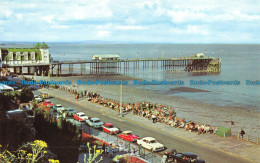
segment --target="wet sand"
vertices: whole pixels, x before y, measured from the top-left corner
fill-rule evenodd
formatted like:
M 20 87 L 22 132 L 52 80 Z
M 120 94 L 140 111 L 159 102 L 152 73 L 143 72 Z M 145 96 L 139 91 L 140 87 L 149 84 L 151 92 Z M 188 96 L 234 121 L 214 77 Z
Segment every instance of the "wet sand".
M 233 136 L 238 134 L 242 128 L 245 130 L 246 134 L 250 135 L 250 137 L 259 137 L 260 125 L 259 126 L 260 113 L 247 108 L 230 106 L 218 106 L 194 100 L 176 96 L 171 96 L 156 92 L 156 91 L 140 89 L 133 86 L 127 85 L 123 85 L 123 102 L 131 103 L 135 102 L 146 101 L 154 103 L 172 106 L 174 107 L 177 113 L 177 118 L 184 118 L 187 120 L 192 120 L 201 124 L 205 123 L 214 126 L 223 126 L 231 128 Z M 33 78 L 37 80 L 60 81 L 64 81 L 68 80 L 72 82 L 78 89 L 85 89 L 99 93 L 102 97 L 112 99 L 119 101 L 120 99 L 120 85 L 82 85 L 78 86 L 77 83 L 78 80 L 89 80 L 93 81 L 98 80 L 138 80 L 138 79 L 126 76 L 105 76 L 99 77 L 89 76 L 81 77 L 83 76 L 71 77 L 54 77 L 50 78 L 46 77 L 37 77 L 39 76 Z M 184 92 L 186 91 L 199 92 L 203 92 L 208 93 L 204 90 L 188 89 L 184 87 L 180 87 L 172 91 L 180 91 Z M 231 125 L 230 121 L 234 121 L 234 125 Z

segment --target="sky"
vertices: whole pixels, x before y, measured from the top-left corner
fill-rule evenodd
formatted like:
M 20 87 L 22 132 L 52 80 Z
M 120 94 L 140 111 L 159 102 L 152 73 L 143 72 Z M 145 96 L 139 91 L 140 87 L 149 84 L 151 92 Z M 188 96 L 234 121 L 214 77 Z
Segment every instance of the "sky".
M 256 43 L 260 43 L 260 0 L 0 0 L 0 42 L 9 41 L 31 41 L 60 42 L 96 40 L 120 42 L 161 43 Z

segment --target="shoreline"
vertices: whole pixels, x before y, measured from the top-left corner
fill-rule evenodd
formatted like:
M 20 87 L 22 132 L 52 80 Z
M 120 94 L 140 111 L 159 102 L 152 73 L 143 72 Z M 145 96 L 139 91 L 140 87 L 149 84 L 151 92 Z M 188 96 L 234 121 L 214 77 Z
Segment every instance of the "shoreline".
M 244 107 L 230 106 L 219 106 L 212 104 L 210 104 L 195 100 L 177 96 L 171 96 L 162 94 L 155 91 L 137 88 L 130 85 L 123 85 L 123 103 L 135 103 L 144 101 L 148 101 L 148 102 L 166 105 L 174 107 L 178 118 L 184 118 L 187 120 L 192 120 L 201 124 L 205 123 L 214 126 L 223 126 L 231 128 L 233 135 L 237 135 L 241 129 L 244 129 L 247 135 L 255 137 L 259 137 L 260 125 L 257 125 L 260 117 L 260 112 L 253 110 L 248 109 Z M 123 80 L 141 80 L 127 76 L 110 76 L 94 77 L 87 76 L 65 77 L 45 77 L 37 76 L 33 78 L 36 80 L 70 80 L 74 85 L 75 83 L 77 89 L 86 89 L 100 94 L 104 98 L 113 99 L 119 101 L 120 99 L 120 85 L 77 85 L 77 81 L 78 80 L 90 79 Z M 200 90 L 192 90 L 194 89 L 188 91 L 200 92 Z M 231 125 L 230 121 L 234 121 L 235 125 Z M 176 90 L 181 90 L 186 88 L 179 88 Z

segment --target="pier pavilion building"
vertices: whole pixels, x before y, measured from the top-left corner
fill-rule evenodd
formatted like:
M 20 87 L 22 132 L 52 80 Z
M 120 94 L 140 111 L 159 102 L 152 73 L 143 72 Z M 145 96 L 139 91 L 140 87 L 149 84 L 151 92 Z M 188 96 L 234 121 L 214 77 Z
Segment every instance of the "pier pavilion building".
M 12 72 L 16 73 L 21 74 L 23 70 L 23 67 L 28 67 L 27 72 L 28 74 L 33 73 L 40 74 L 44 73 L 49 70 L 49 64 L 53 61 L 49 52 L 49 48 L 47 44 L 43 42 L 44 43 L 38 43 L 33 46 L 35 47 L 29 48 L 1 48 L 0 51 L 0 55 L 1 67 L 8 67 L 8 69 Z

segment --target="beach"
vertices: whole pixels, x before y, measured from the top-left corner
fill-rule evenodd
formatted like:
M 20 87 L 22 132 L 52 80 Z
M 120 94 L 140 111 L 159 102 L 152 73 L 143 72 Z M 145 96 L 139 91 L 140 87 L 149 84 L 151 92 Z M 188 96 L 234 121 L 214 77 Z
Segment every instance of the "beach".
M 156 91 L 137 88 L 133 86 L 127 85 L 122 85 L 123 93 L 123 103 L 135 103 L 145 101 L 159 104 L 164 105 L 173 106 L 177 114 L 177 118 L 184 118 L 187 120 L 191 120 L 197 123 L 203 124 L 207 124 L 213 126 L 223 126 L 231 128 L 232 134 L 237 135 L 242 129 L 252 138 L 259 137 L 260 126 L 259 123 L 260 116 L 260 112 L 259 112 L 242 107 L 232 106 L 218 106 L 195 100 L 182 97 L 165 95 L 165 94 Z M 68 80 L 73 83 L 71 84 L 76 86 L 72 89 L 86 90 L 95 92 L 100 94 L 104 98 L 113 99 L 119 102 L 120 98 L 120 85 L 78 85 L 77 82 L 79 80 L 87 81 L 88 80 L 92 81 L 99 80 L 123 80 L 130 81 L 139 79 L 126 76 L 102 76 L 98 77 L 92 76 L 85 76 L 63 77 L 48 77 L 34 76 L 34 80 L 59 81 L 64 81 Z M 185 91 L 201 92 L 207 93 L 207 91 L 200 90 L 196 89 L 188 89 L 184 87 L 181 87 L 174 90 L 186 92 Z M 235 122 L 232 126 L 230 121 Z M 30 78 L 32 77 L 28 76 Z

